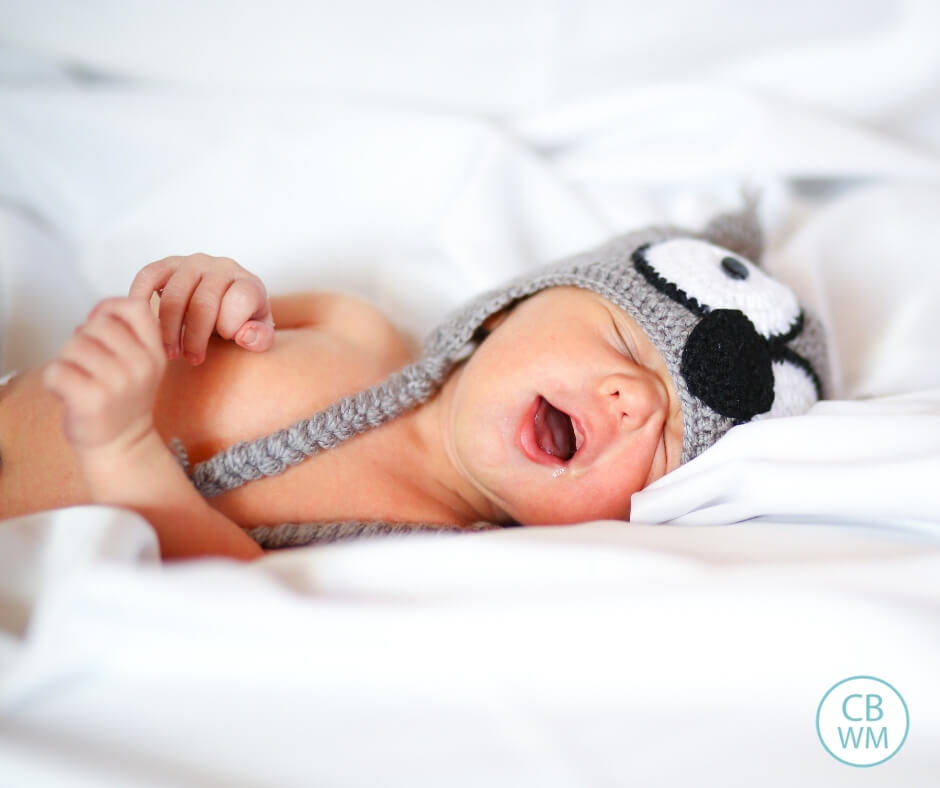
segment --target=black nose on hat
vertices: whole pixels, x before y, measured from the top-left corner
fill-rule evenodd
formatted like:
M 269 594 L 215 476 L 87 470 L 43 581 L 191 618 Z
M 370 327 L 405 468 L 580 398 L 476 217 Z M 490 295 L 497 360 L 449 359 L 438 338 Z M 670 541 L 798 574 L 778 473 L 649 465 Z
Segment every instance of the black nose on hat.
M 739 310 L 717 309 L 707 313 L 691 332 L 682 353 L 680 371 L 691 393 L 719 414 L 741 422 L 749 421 L 753 416 L 770 410 L 774 400 L 774 379 L 770 346 L 767 340 L 759 334 L 748 317 Z

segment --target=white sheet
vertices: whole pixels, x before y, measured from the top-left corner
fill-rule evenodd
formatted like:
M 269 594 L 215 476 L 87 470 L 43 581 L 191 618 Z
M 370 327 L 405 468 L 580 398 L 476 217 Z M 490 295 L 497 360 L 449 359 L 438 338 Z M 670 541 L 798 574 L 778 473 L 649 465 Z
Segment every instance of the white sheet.
M 890 545 L 829 529 L 794 535 L 791 527 L 693 531 L 699 541 L 681 539 L 686 530 L 616 524 L 494 532 L 476 538 L 423 537 L 292 551 L 243 568 L 217 561 L 160 567 L 153 557 L 153 535 L 136 517 L 82 510 L 0 529 L 5 556 L 18 535 L 19 555 L 29 560 L 42 547 L 40 587 L 20 592 L 23 607 L 33 611 L 27 638 L 15 644 L 0 689 L 0 765 L 25 784 L 320 785 L 461 785 L 700 784 L 719 774 L 723 785 L 858 784 L 858 772 L 833 761 L 820 747 L 812 724 L 817 703 L 833 681 L 861 671 L 887 677 L 903 692 L 912 714 L 912 738 L 875 784 L 927 785 L 938 768 L 935 666 L 940 653 L 936 624 L 940 554 L 910 545 Z
M 234 256 L 262 275 L 272 288 L 345 287 L 370 297 L 418 336 L 467 294 L 525 268 L 649 221 L 697 222 L 737 200 L 742 181 L 762 188 L 771 266 L 833 326 L 840 397 L 800 419 L 751 425 L 635 498 L 635 517 L 697 528 L 603 523 L 301 549 L 244 567 L 217 560 L 161 566 L 150 527 L 131 514 L 91 506 L 0 523 L 0 783 L 20 785 L 688 785 L 933 785 L 940 774 L 938 600 L 940 318 L 933 304 L 940 289 L 940 138 L 938 8 L 932 2 L 792 3 L 775 10 L 741 2 L 630 4 L 467 5 L 238 3 L 177 4 L 0 2 L 0 279 L 0 359 L 5 370 L 50 356 L 98 296 L 123 291 L 139 265 L 169 253 L 199 250 Z M 821 696 L 835 681 L 864 671 L 899 687 L 911 710 L 911 735 L 895 759 L 864 771 L 840 764 L 822 750 L 812 722 Z
M 698 461 L 691 462 L 634 496 L 631 518 L 640 522 L 694 525 L 717 525 L 759 520 L 820 523 L 842 522 L 888 530 L 900 538 L 918 538 L 940 543 L 940 489 L 927 480 L 940 478 L 940 389 L 905 396 L 864 401 L 823 401 L 802 417 L 761 421 L 733 430 Z

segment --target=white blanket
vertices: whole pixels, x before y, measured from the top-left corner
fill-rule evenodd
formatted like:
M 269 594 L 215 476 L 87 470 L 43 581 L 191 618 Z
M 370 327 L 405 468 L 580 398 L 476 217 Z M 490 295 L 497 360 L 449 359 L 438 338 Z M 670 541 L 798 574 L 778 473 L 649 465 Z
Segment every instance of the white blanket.
M 932 2 L 792 2 L 777 10 L 742 2 L 470 4 L 251 3 L 0 2 L 0 372 L 48 359 L 98 297 L 124 291 L 140 265 L 167 254 L 200 251 L 233 256 L 261 275 L 272 291 L 341 287 L 369 297 L 418 337 L 467 295 L 532 266 L 654 220 L 694 225 L 737 202 L 742 186 L 761 189 L 770 267 L 823 316 L 832 330 L 838 396 L 801 418 L 750 424 L 634 498 L 634 522 L 378 540 L 272 554 L 248 567 L 217 560 L 161 565 L 150 526 L 131 513 L 84 506 L 0 523 L 0 785 L 820 785 L 934 785 L 940 775 L 940 681 L 940 484 L 940 107 L 938 103 L 940 9 Z M 879 676 L 901 690 L 910 710 L 910 734 L 895 758 L 867 770 L 840 764 L 822 748 L 813 721 L 827 688 L 858 673 Z

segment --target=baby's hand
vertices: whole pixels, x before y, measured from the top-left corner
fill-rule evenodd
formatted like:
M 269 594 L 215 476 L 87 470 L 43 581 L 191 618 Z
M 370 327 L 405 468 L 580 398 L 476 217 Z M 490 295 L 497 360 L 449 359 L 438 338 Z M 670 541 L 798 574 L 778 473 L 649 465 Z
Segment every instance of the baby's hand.
M 86 321 L 65 344 L 58 358 L 45 369 L 43 381 L 47 389 L 61 399 L 64 405 L 63 426 L 67 440 L 77 450 L 113 447 L 120 450 L 132 445 L 153 430 L 152 413 L 156 391 L 166 365 L 158 325 L 145 299 L 114 298 L 99 302 Z
M 160 293 L 159 318 L 163 343 L 168 358 L 173 359 L 182 353 L 192 365 L 203 362 L 212 331 L 248 350 L 264 351 L 271 347 L 274 336 L 274 325 L 266 290 L 261 280 L 230 259 L 197 254 L 186 257 L 169 257 L 145 266 L 134 279 L 129 294 L 132 298 L 149 299 L 154 292 Z

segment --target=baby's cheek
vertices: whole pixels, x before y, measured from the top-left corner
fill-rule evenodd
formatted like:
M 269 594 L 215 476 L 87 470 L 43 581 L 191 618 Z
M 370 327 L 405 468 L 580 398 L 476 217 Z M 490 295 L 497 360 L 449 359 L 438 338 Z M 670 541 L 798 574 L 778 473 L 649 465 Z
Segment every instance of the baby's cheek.
M 518 472 L 517 459 L 513 455 L 511 425 L 508 419 L 497 417 L 483 409 L 466 408 L 461 411 L 454 425 L 454 442 L 459 459 L 464 466 L 491 481 L 498 480 Z

